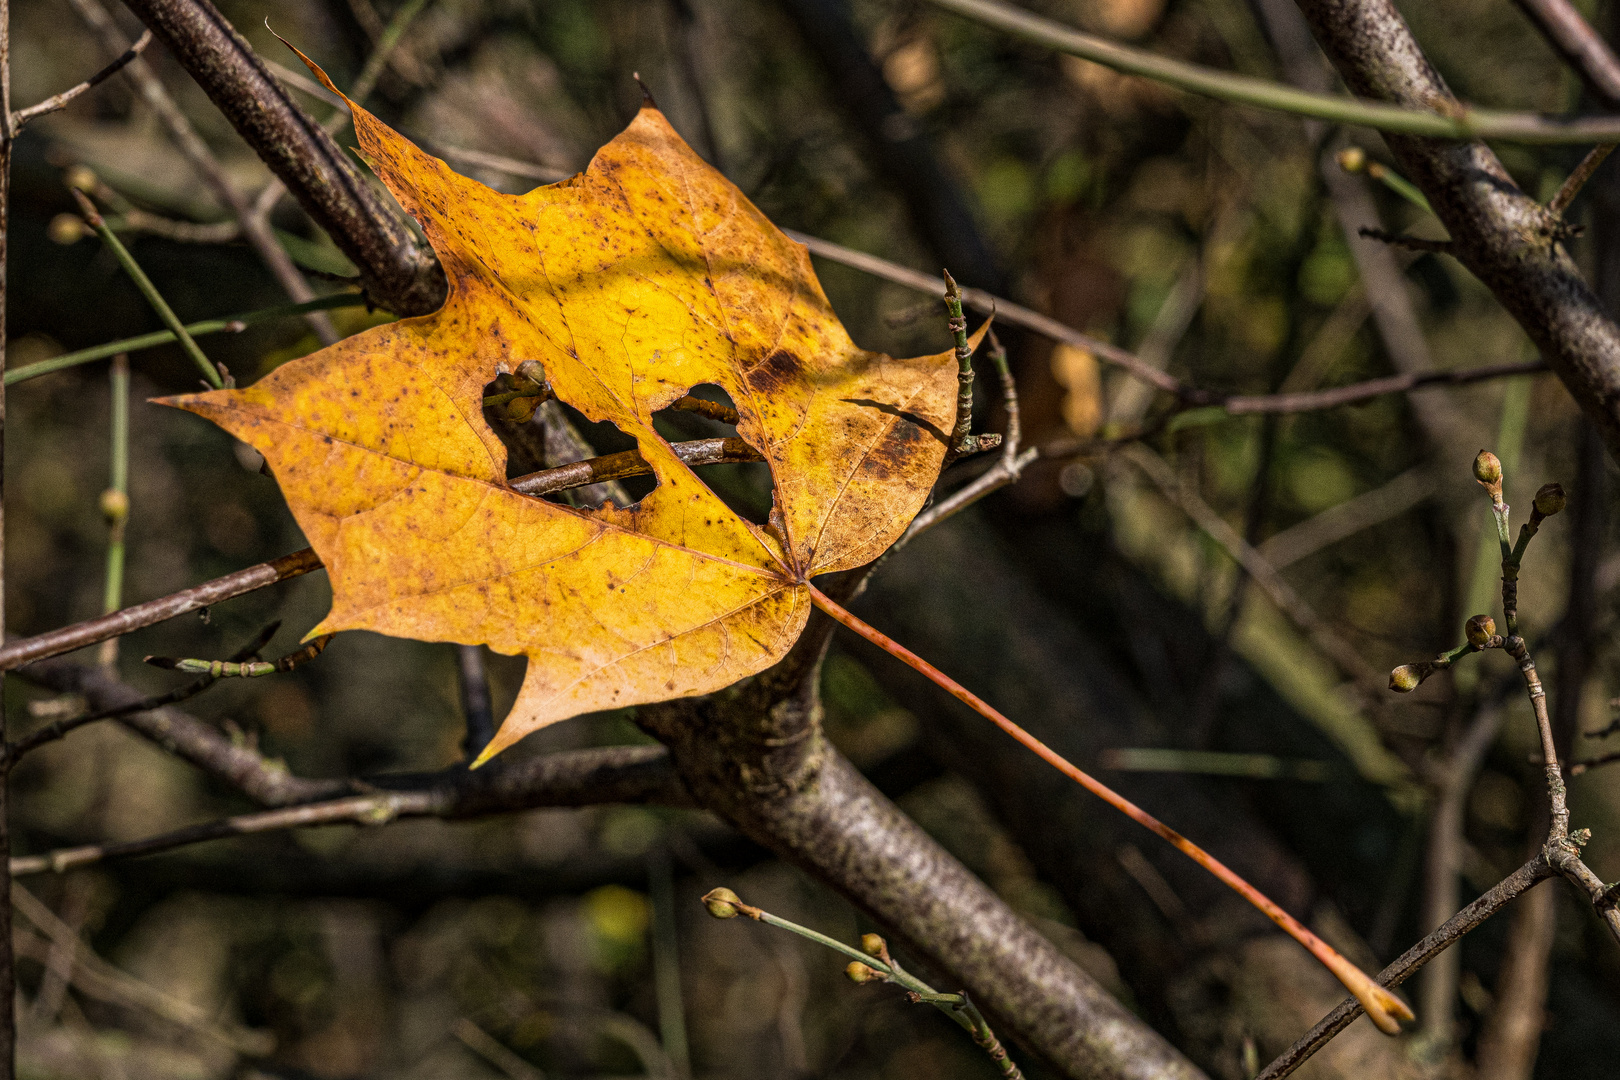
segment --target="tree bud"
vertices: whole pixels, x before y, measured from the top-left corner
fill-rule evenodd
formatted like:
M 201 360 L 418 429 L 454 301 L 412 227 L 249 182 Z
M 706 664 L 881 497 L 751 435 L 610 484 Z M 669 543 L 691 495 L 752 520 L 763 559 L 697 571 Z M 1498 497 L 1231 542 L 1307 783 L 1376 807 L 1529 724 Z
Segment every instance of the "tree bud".
M 861 945 L 862 951 L 874 957 L 881 957 L 886 950 L 886 943 L 883 937 L 875 933 L 867 933 L 862 936 Z
M 77 215 L 69 213 L 61 213 L 52 218 L 47 227 L 47 236 L 54 243 L 65 246 L 71 245 L 89 235 L 90 230 L 82 218 Z
M 99 179 L 96 173 L 87 166 L 80 164 L 69 168 L 64 175 L 64 180 L 67 187 L 87 192 L 95 189 L 99 183 Z
M 705 894 L 701 899 L 711 916 L 720 919 L 736 918 L 741 913 L 738 906 L 742 904 L 740 897 L 727 887 L 718 887 Z
M 1537 492 L 1534 499 L 1535 510 L 1543 517 L 1549 517 L 1555 515 L 1563 510 L 1566 504 L 1566 494 L 1559 483 L 1551 483 L 1541 487 Z
M 860 961 L 851 961 L 845 968 L 845 977 L 858 984 L 884 980 L 884 975 Z
M 1484 648 L 1496 633 L 1496 626 L 1492 617 L 1487 614 L 1472 616 L 1466 623 L 1465 632 L 1468 642 L 1477 648 Z
M 1490 485 L 1500 483 L 1502 479 L 1502 469 L 1500 461 L 1497 456 L 1487 450 L 1482 449 L 1476 457 L 1473 468 L 1475 477 L 1481 484 Z
M 1396 668 L 1391 673 L 1389 683 L 1389 689 L 1399 693 L 1407 693 L 1417 688 L 1423 680 L 1424 674 L 1423 665 L 1417 664 L 1407 664 Z
M 100 500 L 100 509 L 105 520 L 110 524 L 115 524 L 127 518 L 130 504 L 127 494 L 114 488 L 108 488 L 101 493 Z
M 1365 151 L 1361 147 L 1351 146 L 1345 148 L 1338 153 L 1337 158 L 1338 163 L 1343 170 L 1349 173 L 1356 173 L 1365 169 L 1366 161 Z

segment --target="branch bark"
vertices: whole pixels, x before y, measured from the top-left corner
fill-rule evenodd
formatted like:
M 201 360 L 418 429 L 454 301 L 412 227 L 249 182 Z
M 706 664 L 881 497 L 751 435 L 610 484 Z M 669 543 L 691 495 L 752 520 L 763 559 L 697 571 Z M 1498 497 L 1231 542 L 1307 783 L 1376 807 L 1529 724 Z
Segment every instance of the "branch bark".
M 347 159 L 334 140 L 290 99 L 246 41 L 208 0 L 127 0 L 127 6 L 153 31 L 316 223 L 329 233 L 339 248 L 358 267 L 366 292 L 376 303 L 402 316 L 428 314 L 442 305 L 448 289 L 444 275 L 431 251 L 418 245 L 410 232 Z
M 1204 1075 L 1170 1044 L 1126 1010 L 866 781 L 825 739 L 821 731 L 816 672 L 832 623 L 818 611 L 797 646 L 781 664 L 756 679 L 706 698 L 641 707 L 637 722 L 669 746 L 681 776 L 699 803 L 722 815 L 750 837 L 818 877 L 873 915 L 938 972 L 953 989 L 963 989 L 991 1015 L 997 1031 L 1014 1035 L 1070 1077 L 1190 1079 Z
M 1482 143 L 1459 143 L 1390 134 L 1385 137 L 1405 173 L 1423 192 L 1453 240 L 1452 253 L 1485 284 L 1527 332 L 1602 435 L 1611 456 L 1620 459 L 1620 333 L 1560 243 L 1566 226 L 1517 187 L 1492 151 Z M 1415 108 L 1454 110 L 1461 107 L 1422 52 L 1407 25 L 1390 0 L 1299 0 L 1315 36 L 1354 93 Z

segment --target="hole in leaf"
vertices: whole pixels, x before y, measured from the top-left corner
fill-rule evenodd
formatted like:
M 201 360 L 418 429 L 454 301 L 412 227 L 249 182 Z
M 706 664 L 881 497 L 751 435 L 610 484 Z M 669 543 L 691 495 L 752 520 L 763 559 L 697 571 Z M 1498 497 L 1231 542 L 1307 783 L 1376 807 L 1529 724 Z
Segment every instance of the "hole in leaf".
M 506 477 L 510 480 L 580 460 L 570 438 L 556 427 L 556 420 L 567 421 L 585 444 L 584 458 L 592 458 L 636 450 L 636 442 L 612 423 L 595 423 L 559 399 L 528 399 L 485 406 L 483 413 L 486 421 L 508 449 Z M 603 485 L 585 485 L 535 495 L 562 505 L 596 508 L 612 495 Z M 622 507 L 640 501 L 657 485 L 652 475 L 623 477 L 618 481 L 626 497 L 612 500 Z M 486 398 L 511 395 L 511 377 L 494 379 L 483 388 Z
M 717 385 L 708 383 L 695 386 L 673 405 L 655 413 L 653 419 L 655 430 L 672 444 L 702 440 L 737 438 L 735 422 L 727 422 L 726 416 L 735 417 L 735 405 L 725 390 Z M 693 471 L 734 513 L 755 524 L 765 525 L 772 503 L 772 479 L 768 466 L 762 462 L 740 462 L 696 466 Z

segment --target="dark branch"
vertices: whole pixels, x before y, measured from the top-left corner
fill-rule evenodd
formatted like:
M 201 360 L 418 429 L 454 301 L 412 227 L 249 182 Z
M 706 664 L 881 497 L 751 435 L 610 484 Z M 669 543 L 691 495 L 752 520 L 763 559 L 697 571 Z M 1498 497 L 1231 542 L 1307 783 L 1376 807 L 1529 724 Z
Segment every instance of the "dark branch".
M 152 32 L 148 30 L 117 58 L 86 80 L 33 106 L 18 111 L 12 115 L 12 132 L 20 131 L 25 124 L 36 117 L 65 108 L 74 99 L 98 85 L 136 59 L 152 41 Z
M 1488 919 L 1513 899 L 1545 879 L 1557 874 L 1543 857 L 1536 857 L 1459 912 L 1438 929 L 1409 949 L 1376 976 L 1378 984 L 1388 987 L 1402 984 L 1430 960 Z M 1255 1080 L 1277 1080 L 1290 1074 L 1363 1012 L 1355 999 L 1347 999 L 1261 1072 Z
M 8 671 L 29 663 L 85 647 L 321 568 L 322 564 L 311 548 L 230 574 L 159 599 L 132 606 L 113 613 L 33 637 L 10 642 L 0 649 L 0 671 Z
M 465 818 L 548 807 L 588 806 L 609 803 L 651 803 L 688 807 L 690 801 L 663 747 L 639 746 L 560 752 L 505 766 L 497 763 L 473 773 L 459 767 L 426 777 L 378 778 L 365 782 L 369 788 L 388 786 L 391 790 L 230 817 L 128 842 L 85 845 L 11 860 L 10 872 L 14 876 L 50 871 L 57 872 L 107 860 L 155 853 L 216 839 L 340 822 L 377 826 L 405 817 Z
M 1590 91 L 1610 109 L 1620 109 L 1620 61 L 1604 40 L 1567 0 L 1515 0 L 1516 4 L 1531 20 L 1571 67 L 1578 73 Z
M 1559 242 L 1566 230 L 1563 221 L 1520 190 L 1486 144 L 1445 141 L 1390 134 L 1385 137 L 1404 173 L 1421 189 L 1453 241 L 1448 252 L 1482 280 L 1531 337 L 1553 369 L 1600 430 L 1611 457 L 1620 457 L 1620 332 Z M 1316 37 L 1354 94 L 1414 108 L 1442 111 L 1460 106 L 1422 51 L 1391 0 L 1299 0 Z
M 364 180 L 331 137 L 293 102 L 248 44 L 208 0 L 127 0 L 127 5 L 157 35 L 263 161 L 358 268 L 369 297 L 400 316 L 427 314 L 442 305 L 447 288 L 443 272 L 431 252 L 417 245 L 411 233 Z

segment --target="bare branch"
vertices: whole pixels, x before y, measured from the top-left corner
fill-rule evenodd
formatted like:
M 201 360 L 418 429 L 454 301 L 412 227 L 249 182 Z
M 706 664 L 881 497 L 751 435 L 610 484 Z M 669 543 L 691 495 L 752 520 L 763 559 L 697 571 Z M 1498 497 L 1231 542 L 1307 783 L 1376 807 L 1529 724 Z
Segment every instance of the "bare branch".
M 1611 109 L 1620 109 L 1620 61 L 1609 46 L 1568 0 L 1513 0 L 1531 20 L 1571 67 L 1577 72 L 1590 90 Z
M 1542 856 L 1528 862 L 1448 920 L 1444 925 L 1410 948 L 1376 976 L 1376 981 L 1387 988 L 1400 985 L 1425 964 L 1489 918 L 1516 897 L 1556 873 Z M 1347 999 L 1258 1074 L 1255 1080 L 1277 1080 L 1290 1074 L 1362 1013 L 1362 1009 L 1354 999 Z
M 156 114 L 170 138 L 221 205 L 231 213 L 249 244 L 294 302 L 306 303 L 315 295 L 265 221 L 251 219 L 249 205 L 233 185 L 222 166 L 143 58 L 130 62 L 126 73 L 138 94 Z M 126 38 L 99 0 L 69 0 L 83 21 L 99 36 L 108 52 L 116 54 L 122 48 Z M 306 318 L 323 343 L 330 344 L 339 336 L 325 312 L 309 312 Z
M 14 133 L 19 131 L 32 119 L 64 108 L 71 102 L 120 70 L 140 55 L 152 40 L 152 32 L 148 29 L 127 49 L 116 59 L 88 79 L 33 106 L 18 111 L 12 115 L 12 128 Z
M 377 303 L 402 316 L 429 313 L 442 304 L 447 288 L 443 272 L 431 252 L 418 247 L 409 231 L 351 165 L 330 135 L 294 104 L 249 45 L 208 0 L 129 0 L 128 6 L 147 24 L 302 206 L 359 269 L 367 292 Z
M 55 873 L 108 860 L 150 854 L 217 839 L 334 823 L 348 823 L 375 826 L 410 817 L 465 818 L 548 807 L 601 805 L 607 803 L 650 803 L 688 807 L 690 801 L 663 747 L 635 746 L 559 752 L 512 764 L 496 763 L 474 772 L 459 767 L 423 778 L 376 778 L 366 783 L 344 782 L 348 787 L 398 786 L 395 790 L 346 797 L 229 817 L 134 841 L 86 845 L 10 860 L 13 877 L 50 871 Z
M 307 548 L 275 560 L 257 565 L 172 594 L 166 597 L 125 608 L 117 612 L 29 638 L 9 642 L 0 649 L 0 671 L 10 671 L 22 665 L 78 649 L 308 573 L 323 566 L 312 549 Z
M 1386 139 L 1404 173 L 1423 191 L 1452 241 L 1450 253 L 1487 285 L 1528 334 L 1601 433 L 1612 457 L 1620 456 L 1620 332 L 1559 242 L 1565 228 L 1563 221 L 1520 190 L 1492 151 L 1481 142 L 1461 143 L 1390 134 Z M 1392 0 L 1299 0 L 1316 37 L 1355 94 L 1410 107 L 1450 112 L 1461 107 L 1422 52 Z
M 1261 588 L 1272 602 L 1309 638 L 1315 647 L 1347 677 L 1366 689 L 1380 687 L 1385 679 L 1375 670 L 1335 631 L 1315 613 L 1259 552 L 1198 496 L 1184 487 L 1168 464 L 1148 447 L 1138 444 L 1125 447 L 1123 455 L 1190 516 L 1196 525 L 1220 545 Z

